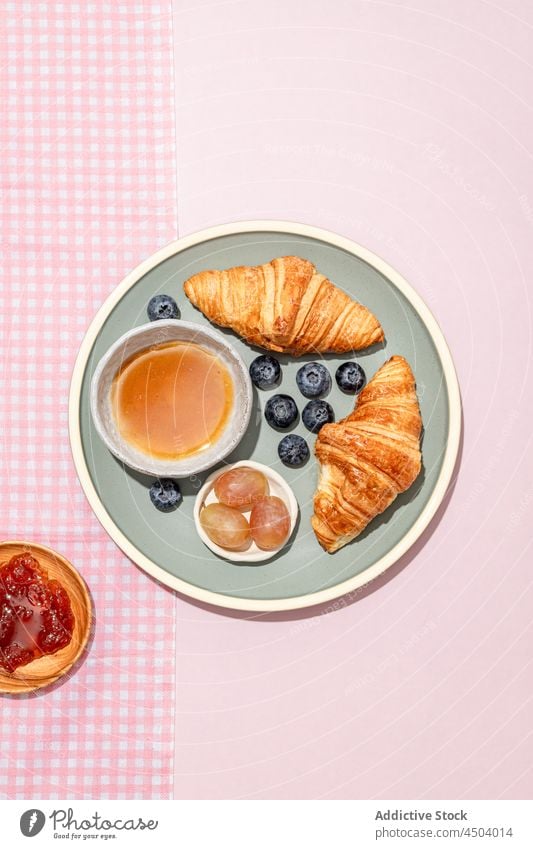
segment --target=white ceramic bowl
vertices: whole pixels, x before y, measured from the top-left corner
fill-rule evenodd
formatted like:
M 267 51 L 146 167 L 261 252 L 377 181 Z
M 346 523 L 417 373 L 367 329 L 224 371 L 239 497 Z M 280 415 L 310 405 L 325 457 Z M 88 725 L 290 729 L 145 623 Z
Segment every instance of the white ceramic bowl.
M 206 480 L 197 494 L 193 513 L 196 530 L 201 539 L 207 547 L 220 557 L 236 562 L 259 562 L 269 559 L 274 556 L 285 547 L 293 534 L 298 516 L 298 503 L 291 488 L 279 473 L 265 465 L 249 460 L 243 460 L 226 466 L 212 473 Z M 230 551 L 219 546 L 212 542 L 203 529 L 199 520 L 200 512 L 204 506 L 217 501 L 214 491 L 214 484 L 216 479 L 225 472 L 240 467 L 248 467 L 262 472 L 268 479 L 270 495 L 277 496 L 283 500 L 288 510 L 290 518 L 290 534 L 287 542 L 277 549 L 269 551 L 262 550 L 253 541 L 246 551 Z M 250 513 L 243 514 L 248 518 Z
M 171 319 L 151 322 L 128 331 L 113 344 L 99 362 L 92 379 L 90 398 L 91 412 L 96 429 L 109 450 L 124 463 L 135 470 L 159 477 L 183 478 L 209 468 L 224 459 L 238 444 L 246 432 L 251 413 L 253 396 L 251 382 L 247 367 L 238 353 L 222 334 L 211 328 L 184 321 Z M 233 409 L 225 428 L 220 437 L 212 446 L 196 454 L 179 459 L 165 460 L 151 457 L 124 440 L 117 429 L 111 407 L 111 387 L 114 378 L 123 362 L 135 354 L 152 346 L 174 341 L 194 342 L 216 355 L 226 366 L 233 382 L 234 392 Z

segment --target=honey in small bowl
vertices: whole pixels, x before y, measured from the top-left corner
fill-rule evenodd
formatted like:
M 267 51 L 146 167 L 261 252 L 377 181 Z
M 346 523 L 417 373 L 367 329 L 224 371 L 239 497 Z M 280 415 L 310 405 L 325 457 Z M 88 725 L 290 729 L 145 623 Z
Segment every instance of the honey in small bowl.
M 114 378 L 111 390 L 111 403 L 116 425 L 121 437 L 143 453 L 164 460 L 184 458 L 205 450 L 219 439 L 230 417 L 234 397 L 233 383 L 228 370 L 220 358 L 196 343 L 176 341 L 155 346 L 136 353 L 123 364 Z

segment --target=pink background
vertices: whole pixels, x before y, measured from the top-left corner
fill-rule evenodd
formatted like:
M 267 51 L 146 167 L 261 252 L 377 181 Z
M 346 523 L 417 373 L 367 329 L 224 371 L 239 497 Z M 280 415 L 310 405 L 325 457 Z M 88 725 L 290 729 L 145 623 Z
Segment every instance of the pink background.
M 533 8 L 524 0 L 448 2 L 441 0 L 286 0 L 175 1 L 172 30 L 170 0 L 76 3 L 0 2 L 8 58 L 2 67 L 2 300 L 2 537 L 25 537 L 53 545 L 70 557 L 90 583 L 98 618 L 90 653 L 69 679 L 45 694 L 1 701 L 0 796 L 23 798 L 441 798 L 528 798 L 532 791 L 531 672 L 531 396 L 526 390 L 531 352 L 531 313 L 527 276 L 533 260 L 533 199 L 531 117 Z M 175 236 L 229 220 L 260 218 L 291 219 L 332 229 L 370 248 L 399 269 L 428 302 L 449 340 L 460 377 L 465 415 L 463 455 L 453 495 L 419 545 L 370 590 L 324 608 L 290 616 L 249 616 L 202 607 L 175 596 L 133 567 L 103 532 L 83 497 L 70 456 L 67 434 L 67 390 L 76 352 L 95 310 L 129 269 Z
M 210 798 L 439 798 L 528 797 L 533 789 L 531 718 L 531 522 L 531 394 L 526 389 L 529 368 L 531 316 L 527 279 L 533 258 L 533 201 L 531 119 L 533 9 L 528 2 L 361 1 L 191 2 L 174 2 L 174 41 L 176 74 L 178 222 L 180 235 L 220 222 L 253 218 L 284 218 L 329 228 L 368 246 L 402 272 L 434 311 L 449 341 L 461 381 L 465 420 L 463 457 L 453 497 L 430 537 L 377 587 L 340 610 L 292 617 L 229 615 L 177 601 L 176 796 Z

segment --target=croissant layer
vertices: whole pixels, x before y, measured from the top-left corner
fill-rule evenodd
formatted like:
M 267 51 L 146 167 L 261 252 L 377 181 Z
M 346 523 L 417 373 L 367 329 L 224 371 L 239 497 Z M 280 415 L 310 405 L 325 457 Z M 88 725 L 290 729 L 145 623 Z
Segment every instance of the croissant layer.
M 383 331 L 376 317 L 365 307 L 352 299 L 317 270 L 311 262 L 296 256 L 279 257 L 259 266 L 241 266 L 228 269 L 203 271 L 189 278 L 184 285 L 185 292 L 190 301 L 213 323 L 232 329 L 251 345 L 296 356 L 308 353 L 345 352 L 365 348 L 384 339 Z
M 422 426 L 414 376 L 408 363 L 403 357 L 393 356 L 379 370 L 360 394 L 354 411 L 341 421 L 323 426 L 319 432 L 314 450 L 320 464 L 320 476 L 314 499 L 314 513 L 311 522 L 319 543 L 329 552 L 333 553 L 359 535 L 368 524 L 391 504 L 398 494 L 408 489 L 417 477 L 421 467 L 420 437 Z

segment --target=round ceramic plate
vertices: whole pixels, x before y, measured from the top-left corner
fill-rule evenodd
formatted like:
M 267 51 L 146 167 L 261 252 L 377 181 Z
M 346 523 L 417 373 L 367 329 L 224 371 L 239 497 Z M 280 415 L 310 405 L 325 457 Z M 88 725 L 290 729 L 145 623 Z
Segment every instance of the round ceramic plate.
M 71 443 L 77 471 L 92 508 L 111 537 L 135 563 L 166 585 L 198 600 L 226 607 L 258 611 L 286 610 L 309 606 L 335 598 L 368 582 L 393 564 L 420 536 L 441 503 L 453 473 L 459 443 L 461 415 L 458 384 L 449 349 L 432 314 L 403 278 L 382 260 L 351 241 L 323 230 L 286 222 L 246 222 L 206 230 L 168 245 L 129 274 L 100 308 L 82 344 L 72 378 L 69 413 Z M 170 515 L 156 511 L 147 494 L 153 479 L 128 469 L 113 457 L 97 435 L 88 409 L 91 377 L 100 358 L 118 337 L 133 327 L 146 322 L 146 305 L 155 292 L 168 293 L 178 301 L 182 319 L 208 325 L 207 319 L 187 301 L 182 289 L 185 279 L 204 269 L 261 264 L 277 256 L 293 254 L 304 256 L 337 285 L 374 312 L 385 330 L 386 343 L 352 357 L 362 365 L 369 379 L 393 353 L 406 357 L 415 373 L 424 427 L 422 472 L 410 490 L 398 497 L 388 510 L 374 520 L 356 540 L 331 556 L 318 545 L 310 524 L 318 468 L 313 456 L 303 468 L 290 470 L 278 460 L 277 445 L 282 435 L 268 427 L 262 413 L 267 398 L 276 391 L 293 395 L 301 411 L 306 402 L 296 386 L 295 374 L 302 363 L 318 357 L 295 358 L 280 356 L 283 374 L 281 387 L 267 392 L 254 390 L 254 408 L 247 434 L 226 463 L 249 459 L 272 466 L 288 480 L 300 505 L 300 519 L 290 545 L 270 560 L 258 564 L 233 562 L 215 556 L 200 540 L 194 527 L 193 508 L 196 494 L 211 470 L 181 481 L 184 503 Z M 353 409 L 354 398 L 339 391 L 334 380 L 328 399 L 338 420 Z M 224 331 L 248 364 L 261 352 L 248 346 L 230 331 Z M 351 356 L 328 355 L 323 358 L 333 377 L 336 367 Z M 299 421 L 292 431 L 306 437 L 312 450 L 314 438 Z

